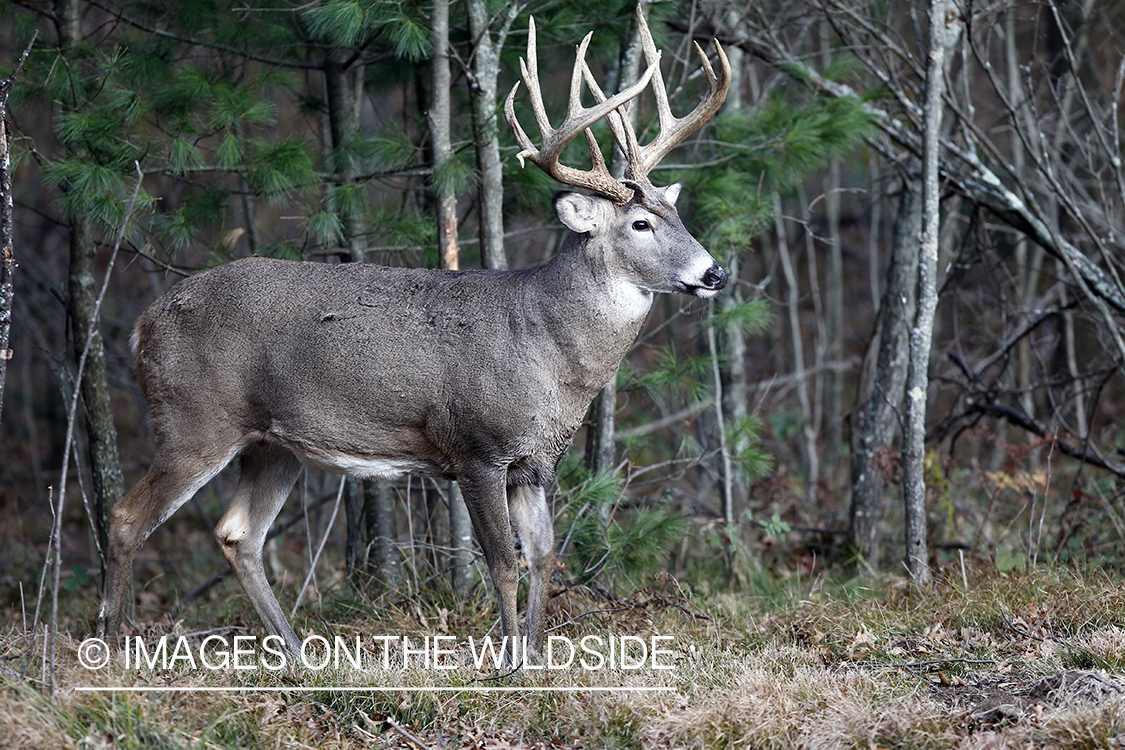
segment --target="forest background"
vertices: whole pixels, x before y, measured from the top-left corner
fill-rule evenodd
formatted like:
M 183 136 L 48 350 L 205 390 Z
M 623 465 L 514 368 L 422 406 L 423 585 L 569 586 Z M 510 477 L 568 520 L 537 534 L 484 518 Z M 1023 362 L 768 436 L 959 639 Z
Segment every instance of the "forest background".
M 688 597 L 769 588 L 781 580 L 903 571 L 904 478 L 921 477 L 926 572 L 967 578 L 966 566 L 1005 573 L 1061 564 L 1119 573 L 1125 548 L 1123 396 L 1125 184 L 1118 110 L 1125 83 L 1125 6 L 1082 0 L 1058 3 L 934 4 L 944 9 L 938 185 L 941 210 L 932 288 L 936 310 L 924 355 L 924 445 L 909 468 L 909 355 L 924 301 L 923 172 L 929 26 L 923 4 L 825 0 L 707 2 L 641 2 L 661 49 L 674 112 L 692 109 L 704 85 L 690 42 L 718 39 L 730 55 L 734 80 L 723 111 L 652 174 L 655 183 L 685 182 L 680 211 L 688 227 L 730 272 L 731 285 L 714 304 L 664 295 L 613 385 L 594 407 L 562 468 L 553 500 L 563 563 L 558 583 L 611 597 L 653 585 L 653 573 L 670 571 Z M 526 268 L 549 259 L 564 235 L 549 208 L 557 186 L 536 169 L 520 170 L 500 108 L 524 52 L 528 14 L 537 19 L 544 90 L 564 92 L 576 42 L 591 29 L 590 63 L 607 91 L 623 89 L 641 70 L 631 2 L 507 1 L 139 2 L 0 2 L 0 75 L 10 131 L 12 255 L 5 258 L 0 363 L 4 364 L 0 475 L 0 598 L 15 609 L 44 605 L 44 561 L 57 565 L 54 589 L 78 624 L 92 616 L 100 589 L 106 511 L 143 473 L 153 449 L 127 343 L 134 320 L 150 302 L 186 275 L 247 255 L 432 267 Z M 308 471 L 268 548 L 270 575 L 296 593 L 322 533 L 338 551 L 317 559 L 319 582 L 398 601 L 433 589 L 488 601 L 482 575 L 450 576 L 457 511 L 455 487 L 424 480 L 348 484 L 339 502 L 336 478 Z M 223 566 L 210 532 L 234 486 L 228 470 L 157 531 L 137 560 L 137 623 L 153 623 L 215 590 Z M 641 129 L 653 130 L 651 99 L 633 110 Z M 565 96 L 547 93 L 557 123 Z M 67 415 L 78 388 L 72 440 Z

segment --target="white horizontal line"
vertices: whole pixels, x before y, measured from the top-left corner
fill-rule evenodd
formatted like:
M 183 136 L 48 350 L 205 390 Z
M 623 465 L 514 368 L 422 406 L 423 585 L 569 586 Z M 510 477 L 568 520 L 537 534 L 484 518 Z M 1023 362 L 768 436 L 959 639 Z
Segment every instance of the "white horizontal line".
M 237 692 L 405 692 L 428 693 L 453 692 L 659 692 L 676 690 L 672 687 L 603 687 L 597 686 L 585 687 L 573 686 L 551 687 L 487 686 L 475 687 L 471 686 L 457 687 L 409 687 L 315 686 L 206 687 L 144 686 L 120 687 L 79 686 L 74 688 L 78 692 L 207 692 L 214 693 Z

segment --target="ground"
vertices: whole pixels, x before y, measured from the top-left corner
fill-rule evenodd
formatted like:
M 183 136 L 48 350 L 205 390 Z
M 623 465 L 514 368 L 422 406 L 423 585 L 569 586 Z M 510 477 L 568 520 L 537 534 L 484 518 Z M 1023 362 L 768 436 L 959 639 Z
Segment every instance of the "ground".
M 489 597 L 480 595 L 457 610 L 453 601 L 421 597 L 384 602 L 359 601 L 346 593 L 326 593 L 322 609 L 308 607 L 295 624 L 302 635 L 330 634 L 377 644 L 374 661 L 357 670 L 347 663 L 318 669 L 287 665 L 285 669 L 191 669 L 182 661 L 168 669 L 83 668 L 78 653 L 86 634 L 79 624 L 57 638 L 53 698 L 50 669 L 43 670 L 43 640 L 27 637 L 20 612 L 10 612 L 0 654 L 0 732 L 10 747 L 95 748 L 207 747 L 598 748 L 1125 748 L 1125 588 L 1116 576 L 1096 571 L 1042 569 L 1029 572 L 968 571 L 921 591 L 897 579 L 781 582 L 767 594 L 691 591 L 667 577 L 622 599 L 585 589 L 557 592 L 551 614 L 557 644 L 626 635 L 633 659 L 625 668 L 529 670 L 505 676 L 495 668 L 473 669 L 469 636 L 478 645 L 493 623 Z M 130 632 L 151 649 L 162 634 L 196 649 L 204 637 L 257 634 L 257 621 L 233 588 L 196 607 L 195 621 L 141 618 Z M 447 636 L 440 659 L 453 670 L 422 664 L 425 636 Z M 167 692 L 86 692 L 96 687 L 192 688 Z M 403 670 L 403 635 L 418 652 Z M 640 660 L 639 642 L 660 652 Z M 235 692 L 200 692 L 200 688 L 237 688 Z

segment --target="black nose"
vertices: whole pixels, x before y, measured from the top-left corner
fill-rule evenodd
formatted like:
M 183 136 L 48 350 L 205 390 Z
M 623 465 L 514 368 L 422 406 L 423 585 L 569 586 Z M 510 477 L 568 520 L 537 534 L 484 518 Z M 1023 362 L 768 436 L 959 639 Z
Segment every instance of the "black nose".
M 703 281 L 704 286 L 710 289 L 719 290 L 723 289 L 726 285 L 728 279 L 727 274 L 721 266 L 716 264 L 704 274 Z

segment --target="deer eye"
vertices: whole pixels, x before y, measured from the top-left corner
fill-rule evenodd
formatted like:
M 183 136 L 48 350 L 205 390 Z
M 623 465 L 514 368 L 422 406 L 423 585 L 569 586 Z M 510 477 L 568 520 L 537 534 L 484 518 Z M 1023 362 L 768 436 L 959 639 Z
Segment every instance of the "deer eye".
M 642 220 L 638 220 L 632 223 L 632 228 L 637 231 L 647 231 L 651 229 L 649 222 Z

